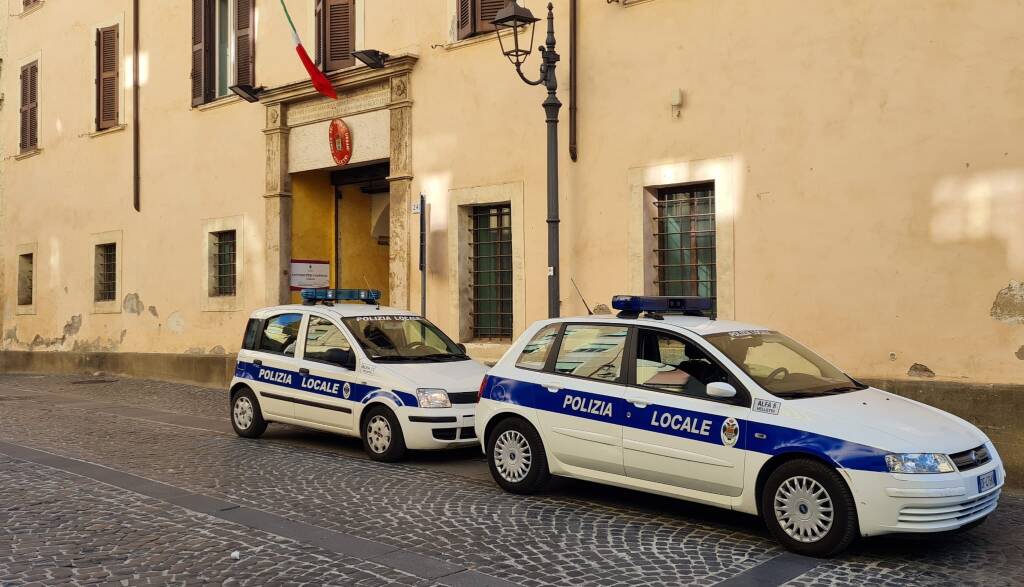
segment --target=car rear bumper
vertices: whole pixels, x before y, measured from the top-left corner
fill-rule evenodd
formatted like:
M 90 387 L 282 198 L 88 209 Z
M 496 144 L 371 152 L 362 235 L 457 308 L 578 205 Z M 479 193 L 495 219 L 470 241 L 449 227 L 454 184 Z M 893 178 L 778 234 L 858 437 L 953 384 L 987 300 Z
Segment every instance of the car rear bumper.
M 995 510 L 1005 481 L 1005 471 L 1000 460 L 995 458 L 989 463 L 968 471 L 944 474 L 927 474 L 909 475 L 846 470 L 855 496 L 862 535 L 869 536 L 892 533 L 929 533 L 955 530 L 987 516 Z M 996 475 L 996 485 L 990 489 L 979 491 L 978 477 L 993 471 Z

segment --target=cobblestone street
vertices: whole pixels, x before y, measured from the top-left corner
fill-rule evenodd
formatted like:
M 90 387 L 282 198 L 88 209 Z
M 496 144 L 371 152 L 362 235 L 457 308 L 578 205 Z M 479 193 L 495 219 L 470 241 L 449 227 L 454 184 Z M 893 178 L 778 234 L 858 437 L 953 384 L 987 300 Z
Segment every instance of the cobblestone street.
M 226 392 L 166 383 L 112 378 L 0 375 L 0 585 L 76 583 L 124 585 L 189 584 L 632 585 L 964 585 L 1024 585 L 1024 498 L 1006 493 L 997 512 L 982 527 L 962 535 L 880 538 L 861 541 L 839 559 L 818 561 L 785 553 L 753 517 L 643 494 L 571 481 L 560 481 L 541 496 L 523 497 L 504 493 L 491 480 L 479 451 L 415 455 L 405 464 L 382 464 L 365 459 L 358 441 L 276 424 L 259 440 L 240 439 L 230 430 Z

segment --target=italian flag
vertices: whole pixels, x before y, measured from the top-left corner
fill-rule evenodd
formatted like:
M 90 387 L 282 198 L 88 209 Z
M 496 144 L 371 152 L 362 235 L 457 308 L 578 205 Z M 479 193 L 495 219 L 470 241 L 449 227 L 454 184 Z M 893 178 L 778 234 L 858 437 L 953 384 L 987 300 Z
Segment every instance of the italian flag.
M 306 50 L 302 44 L 290 15 L 286 6 L 284 0 L 279 0 L 291 29 L 292 36 L 296 51 L 310 78 L 315 89 L 323 95 L 332 99 L 337 99 L 337 95 L 332 85 L 323 72 L 319 70 L 310 58 Z

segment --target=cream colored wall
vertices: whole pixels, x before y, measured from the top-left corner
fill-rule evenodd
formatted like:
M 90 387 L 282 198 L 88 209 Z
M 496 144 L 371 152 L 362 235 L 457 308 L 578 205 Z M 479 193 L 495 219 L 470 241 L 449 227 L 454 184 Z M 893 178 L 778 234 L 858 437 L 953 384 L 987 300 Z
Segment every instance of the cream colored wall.
M 170 3 L 143 3 L 141 38 L 141 213 L 132 208 L 131 129 L 94 136 L 94 30 L 100 23 L 120 20 L 122 45 L 121 82 L 130 84 L 131 1 L 123 0 L 102 3 L 48 2 L 24 17 L 12 16 L 7 38 L 11 65 L 32 54 L 40 55 L 40 153 L 27 159 L 5 161 L 4 188 L 10 197 L 3 233 L 5 251 L 25 242 L 39 242 L 36 269 L 36 315 L 14 315 L 14 303 L 4 303 L 4 348 L 43 350 L 109 350 L 155 352 L 219 352 L 236 348 L 249 310 L 262 305 L 263 165 L 262 108 L 230 99 L 213 108 L 190 109 L 189 11 Z M 240 310 L 209 312 L 200 310 L 206 266 L 200 262 L 207 239 L 202 229 L 206 220 L 240 215 L 244 218 L 245 279 L 240 283 Z M 95 313 L 93 305 L 93 234 L 121 230 L 122 292 L 117 313 Z M 6 153 L 17 153 L 18 76 L 5 75 L 3 90 L 9 107 L 4 109 L 3 148 Z M 131 123 L 131 93 L 125 89 L 121 106 L 124 120 Z M 5 253 L 3 261 L 7 273 L 14 271 L 16 259 Z M 6 8 L 13 14 L 20 12 L 20 1 L 8 0 Z M 13 299 L 12 281 L 4 284 L 4 299 Z
M 1024 156 L 1019 138 L 1024 132 L 1024 74 L 1020 62 L 1024 9 L 1019 2 L 776 2 L 689 2 L 654 0 L 630 6 L 580 1 L 580 161 L 571 163 L 567 154 L 567 108 L 563 108 L 560 135 L 563 314 L 584 311 L 568 280 L 573 276 L 592 305 L 627 291 L 631 272 L 624 223 L 630 216 L 629 170 L 728 158 L 741 170 L 735 180 L 733 258 L 718 258 L 734 278 L 734 317 L 778 327 L 863 376 L 905 377 L 913 362 L 929 366 L 939 377 L 974 382 L 1020 382 L 1024 376 L 1024 316 L 1000 322 L 989 315 L 998 291 L 1024 276 Z M 458 325 L 445 306 L 452 283 L 447 267 L 454 222 L 445 214 L 448 190 L 517 181 L 525 183 L 526 311 L 530 319 L 545 317 L 546 260 L 543 90 L 523 86 L 492 40 L 443 46 L 447 29 L 419 33 L 420 61 L 413 73 L 415 188 L 426 193 L 431 207 L 429 313 L 451 332 Z M 560 99 L 568 106 L 567 1 L 555 2 L 558 26 Z M 669 101 L 677 88 L 685 95 L 681 116 L 674 119 Z M 375 26 L 370 9 L 366 34 L 371 37 Z M 443 21 L 423 13 L 416 22 Z M 536 54 L 526 71 L 535 75 Z
M 798 2 L 649 0 L 626 7 L 597 0 L 580 0 L 579 162 L 568 160 L 568 0 L 555 3 L 559 45 L 561 208 L 563 314 L 584 311 L 568 280 L 573 277 L 591 304 L 606 303 L 638 274 L 626 230 L 635 215 L 630 177 L 704 161 L 731 161 L 732 255 L 718 257 L 734 291 L 731 314 L 784 330 L 860 376 L 905 377 L 910 364 L 923 363 L 940 377 L 973 382 L 1020 382 L 1023 376 L 1024 317 L 992 318 L 989 312 L 999 290 L 1024 277 L 1024 113 L 1023 6 L 1016 1 Z M 174 352 L 217 345 L 235 349 L 245 313 L 200 313 L 194 279 L 202 219 L 243 214 L 246 228 L 246 307 L 259 306 L 263 297 L 263 107 L 229 100 L 219 107 L 198 111 L 188 108 L 188 9 L 146 3 L 143 34 L 148 76 L 143 85 L 143 213 L 130 210 L 130 131 L 91 139 L 91 66 L 94 7 L 48 1 L 36 14 L 10 20 L 9 63 L 41 51 L 42 154 L 22 161 L 6 160 L 7 219 L 3 250 L 38 239 L 40 251 L 38 315 L 16 317 L 5 303 L 5 330 L 17 326 L 17 342 L 5 339 L 6 348 L 21 348 L 35 336 L 59 337 L 72 315 L 85 313 L 77 340 L 118 341 L 118 349 Z M 451 314 L 450 239 L 457 238 L 448 194 L 482 186 L 520 182 L 526 323 L 546 315 L 545 135 L 541 89 L 522 85 L 492 38 L 451 43 L 451 0 L 377 0 L 362 3 L 358 45 L 419 56 L 411 82 L 413 191 L 427 194 L 430 226 L 428 316 L 453 333 L 460 322 Z M 88 315 L 91 291 L 90 233 L 123 229 L 126 248 L 124 290 L 159 308 L 159 314 Z M 304 78 L 277 2 L 259 0 L 257 82 L 270 87 Z M 310 2 L 288 1 L 308 47 L 312 46 Z M 16 150 L 15 107 L 4 108 L 3 150 Z M 16 76 L 4 75 L 7 104 L 17 104 Z M 104 3 L 130 23 L 128 0 Z M 419 278 L 411 255 L 411 298 L 418 307 Z M 685 95 L 680 117 L 673 117 L 670 100 L 678 89 Z M 545 3 L 529 0 L 527 5 L 540 16 Z M 532 56 L 526 72 L 535 76 L 538 56 Z M 168 326 L 171 312 L 182 318 L 179 327 Z M 413 247 L 418 243 L 415 218 L 410 227 Z M 14 262 L 6 252 L 3 265 L 9 275 Z

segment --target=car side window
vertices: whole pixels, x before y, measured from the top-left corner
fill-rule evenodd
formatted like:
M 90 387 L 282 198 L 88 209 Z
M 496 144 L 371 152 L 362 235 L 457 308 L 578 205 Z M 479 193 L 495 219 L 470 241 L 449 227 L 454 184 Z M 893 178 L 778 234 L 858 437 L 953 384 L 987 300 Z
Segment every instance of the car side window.
M 554 368 L 557 373 L 614 383 L 619 381 L 622 372 L 623 360 L 628 331 L 628 327 L 596 324 L 568 324 L 562 336 Z
M 694 343 L 683 338 L 663 331 L 638 329 L 635 374 L 636 384 L 667 392 L 694 397 L 707 398 L 706 385 L 713 382 L 729 382 L 729 374 L 709 357 L 706 352 Z
M 516 363 L 516 367 L 534 370 L 541 370 L 545 367 L 548 356 L 557 336 L 560 324 L 551 324 L 540 329 L 528 343 L 524 347 Z
M 294 356 L 302 315 L 297 313 L 273 316 L 265 321 L 258 349 L 260 351 L 290 356 Z
M 311 315 L 308 321 L 303 358 L 309 360 L 330 363 L 327 359 L 327 352 L 332 349 L 351 351 L 351 346 L 341 329 L 325 318 Z

